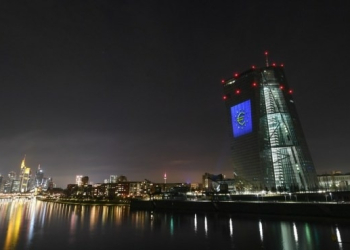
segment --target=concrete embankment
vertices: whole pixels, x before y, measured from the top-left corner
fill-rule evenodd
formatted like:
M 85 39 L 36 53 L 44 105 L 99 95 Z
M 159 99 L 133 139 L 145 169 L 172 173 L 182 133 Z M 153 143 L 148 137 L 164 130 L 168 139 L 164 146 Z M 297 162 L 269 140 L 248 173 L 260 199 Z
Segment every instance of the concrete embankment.
M 273 215 L 282 216 L 298 216 L 321 217 L 344 218 L 350 218 L 350 204 L 348 203 L 343 204 L 335 203 L 314 203 L 292 202 L 260 202 L 216 201 L 192 201 L 170 200 L 154 200 L 148 201 L 136 200 L 132 200 L 130 206 L 131 210 L 142 210 L 184 212 L 219 212 L 235 214 Z

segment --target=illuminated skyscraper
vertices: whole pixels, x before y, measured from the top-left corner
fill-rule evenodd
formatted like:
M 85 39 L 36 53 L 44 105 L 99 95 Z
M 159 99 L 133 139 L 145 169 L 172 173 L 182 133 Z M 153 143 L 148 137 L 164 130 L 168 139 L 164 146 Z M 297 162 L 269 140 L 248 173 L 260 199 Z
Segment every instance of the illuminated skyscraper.
M 38 168 L 36 172 L 35 179 L 35 187 L 39 187 L 43 186 L 43 183 L 44 173 L 40 166 L 40 165 L 39 163 Z
M 20 192 L 25 192 L 29 191 L 28 188 L 29 181 L 31 177 L 31 172 L 30 168 L 28 168 L 25 164 L 25 156 L 21 164 L 20 181 Z
M 292 90 L 288 86 L 283 67 L 274 65 L 268 67 L 268 61 L 266 67 L 260 68 L 253 68 L 241 74 L 235 74 L 232 79 L 222 81 L 224 90 L 224 98 L 227 109 L 230 131 L 233 168 L 237 182 L 236 186 L 246 190 L 261 190 L 265 189 L 282 191 L 315 190 L 318 184 L 315 170 L 297 113 L 292 94 Z
M 83 176 L 81 175 L 77 175 L 76 178 L 76 183 L 78 186 L 82 186 L 83 182 L 82 181 Z

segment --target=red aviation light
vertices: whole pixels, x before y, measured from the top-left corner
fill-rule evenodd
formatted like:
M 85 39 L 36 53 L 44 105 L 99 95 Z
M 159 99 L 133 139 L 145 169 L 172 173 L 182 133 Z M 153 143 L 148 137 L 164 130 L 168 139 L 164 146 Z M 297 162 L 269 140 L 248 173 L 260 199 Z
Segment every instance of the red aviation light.
M 268 55 L 268 51 L 264 51 L 266 52 L 263 54 Z
M 282 90 L 284 89 L 284 86 L 282 85 L 281 84 L 279 88 Z
M 237 94 L 240 94 L 241 93 L 240 89 L 238 89 L 234 92 Z
M 254 81 L 252 84 L 253 87 L 256 87 L 257 85 L 256 81 L 255 83 Z
M 222 81 L 221 79 L 221 83 L 224 84 L 225 82 L 224 78 Z
M 252 69 L 255 69 L 256 68 L 255 65 L 252 65 Z
M 293 92 L 293 90 L 289 90 L 289 94 L 292 94 Z
M 276 63 L 273 63 L 272 66 L 275 67 L 276 65 Z
M 225 94 L 223 97 L 223 100 L 227 100 L 227 96 Z
M 238 73 L 234 73 L 234 77 L 236 78 L 240 75 Z
M 279 65 L 282 67 L 284 67 L 284 64 Z

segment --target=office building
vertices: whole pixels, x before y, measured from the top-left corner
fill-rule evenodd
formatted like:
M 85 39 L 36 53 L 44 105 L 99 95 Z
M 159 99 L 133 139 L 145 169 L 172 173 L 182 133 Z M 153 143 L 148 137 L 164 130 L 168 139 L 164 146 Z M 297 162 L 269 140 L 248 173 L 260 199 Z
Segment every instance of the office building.
M 25 161 L 25 156 L 21 163 L 20 178 L 19 191 L 21 192 L 25 192 L 29 191 L 31 187 L 30 186 L 31 172 L 30 168 L 26 166 Z
M 110 175 L 109 182 L 110 183 L 117 183 L 117 180 L 118 176 L 116 175 Z
M 319 182 L 319 186 L 321 190 L 326 191 L 350 191 L 350 173 L 343 174 L 339 171 L 334 171 L 330 174 L 322 174 L 317 176 Z
M 40 165 L 39 163 L 38 168 L 35 175 L 35 187 L 42 187 L 43 185 L 44 177 L 44 173 L 40 166 Z
M 258 68 L 254 67 L 242 74 L 234 74 L 233 78 L 226 80 L 222 80 L 224 91 L 224 99 L 227 110 L 230 131 L 233 168 L 238 191 L 258 191 L 262 190 L 277 191 L 290 191 L 315 190 L 318 186 L 317 178 L 313 162 L 311 158 L 298 116 L 293 98 L 293 93 L 289 86 L 282 66 L 269 66 L 267 61 L 266 67 Z

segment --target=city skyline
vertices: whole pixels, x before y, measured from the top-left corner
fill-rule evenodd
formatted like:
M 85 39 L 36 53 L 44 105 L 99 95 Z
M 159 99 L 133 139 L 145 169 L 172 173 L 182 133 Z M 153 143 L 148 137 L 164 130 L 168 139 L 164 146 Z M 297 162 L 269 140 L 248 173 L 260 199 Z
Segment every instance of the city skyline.
M 221 81 L 254 65 L 261 67 L 265 64 L 264 51 L 270 51 L 270 62 L 283 63 L 289 85 L 292 89 L 300 119 L 316 170 L 318 174 L 338 170 L 344 172 L 350 172 L 348 146 L 350 120 L 347 116 L 347 66 L 350 56 L 347 15 L 345 3 L 339 1 L 313 4 L 279 1 L 264 2 L 258 1 L 183 2 L 141 1 L 127 2 L 103 1 L 98 3 L 82 1 L 38 1 L 29 3 L 2 2 L 0 8 L 2 36 L 0 46 L 1 105 L 0 144 L 0 173 L 4 176 L 18 168 L 25 153 L 30 166 L 41 165 L 59 187 L 65 187 L 78 174 L 86 175 L 95 180 L 103 180 L 108 174 L 122 174 L 133 180 L 151 179 L 161 183 L 166 172 L 168 182 L 199 182 L 203 173 L 223 174 L 232 177 L 227 119 Z

